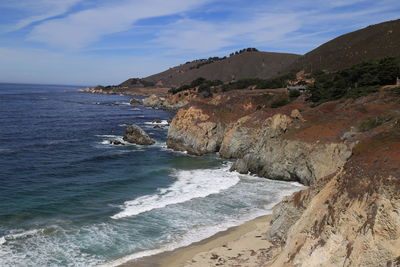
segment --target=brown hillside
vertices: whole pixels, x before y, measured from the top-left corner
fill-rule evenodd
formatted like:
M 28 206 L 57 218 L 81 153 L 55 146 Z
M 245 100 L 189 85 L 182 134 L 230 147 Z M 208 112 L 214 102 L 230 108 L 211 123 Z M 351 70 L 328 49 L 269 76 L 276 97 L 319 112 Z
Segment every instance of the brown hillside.
M 294 62 L 300 55 L 282 53 L 260 52 L 246 52 L 240 54 L 231 56 L 227 58 L 210 64 L 204 65 L 198 68 L 195 68 L 198 62 L 193 62 L 175 67 L 161 73 L 144 78 L 144 80 L 155 83 L 162 81 L 163 86 L 170 87 L 176 87 L 192 81 L 200 77 L 202 77 L 208 80 L 221 80 L 225 82 L 246 78 L 269 78 L 277 74 Z
M 400 20 L 395 20 L 369 26 L 363 29 L 340 36 L 328 42 L 313 50 L 297 60 L 291 67 L 297 69 L 306 69 L 307 71 L 324 70 L 328 70 L 333 71 L 352 66 L 366 60 L 376 59 L 388 56 L 396 57 L 400 56 Z

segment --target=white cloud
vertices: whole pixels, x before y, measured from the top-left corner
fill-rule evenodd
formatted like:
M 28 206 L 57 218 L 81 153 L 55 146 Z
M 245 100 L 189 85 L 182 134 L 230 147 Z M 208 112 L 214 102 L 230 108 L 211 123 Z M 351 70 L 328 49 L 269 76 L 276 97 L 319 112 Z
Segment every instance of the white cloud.
M 14 22 L 6 25 L 1 26 L 2 31 L 10 32 L 18 30 L 23 28 L 35 22 L 41 21 L 55 16 L 61 15 L 68 11 L 73 5 L 77 4 L 80 0 L 18 0 L 6 0 L 0 4 L 0 8 L 7 8 L 19 13 L 24 17 L 20 18 L 16 18 Z M 26 17 L 25 14 L 29 14 Z
M 159 38 L 155 41 L 172 49 L 177 53 L 186 52 L 206 52 L 215 51 L 228 46 L 240 43 L 246 43 L 250 45 L 264 44 L 267 42 L 276 42 L 286 38 L 286 36 L 301 27 L 301 21 L 297 14 L 278 14 L 261 13 L 254 14 L 248 19 L 219 23 L 211 23 L 197 20 L 185 19 L 179 21 L 160 32 Z
M 184 1 L 176 0 L 149 0 L 145 1 L 137 0 L 129 0 L 121 3 L 85 10 L 72 14 L 64 18 L 47 21 L 35 27 L 29 35 L 29 40 L 44 42 L 51 45 L 75 49 L 80 49 L 98 40 L 105 35 L 124 31 L 130 29 L 135 22 L 141 19 L 169 15 L 184 12 L 208 1 L 209 0 L 188 0 Z
M 271 6 L 268 2 L 245 8 L 237 9 L 235 16 L 222 20 L 199 20 L 187 18 L 166 26 L 158 34 L 158 38 L 154 41 L 169 49 L 169 53 L 175 54 L 188 53 L 210 54 L 219 51 L 224 51 L 227 47 L 234 46 L 238 47 L 253 46 L 267 48 L 274 51 L 299 52 L 306 52 L 331 39 L 342 33 L 348 32 L 371 24 L 393 19 L 393 10 L 400 7 L 400 3 L 393 0 L 384 0 L 386 5 L 373 4 L 368 0 L 358 0 L 320 1 L 314 2 L 302 0 L 293 3 L 283 0 Z M 359 9 L 348 9 L 347 6 L 364 3 L 365 2 L 370 4 L 360 6 Z

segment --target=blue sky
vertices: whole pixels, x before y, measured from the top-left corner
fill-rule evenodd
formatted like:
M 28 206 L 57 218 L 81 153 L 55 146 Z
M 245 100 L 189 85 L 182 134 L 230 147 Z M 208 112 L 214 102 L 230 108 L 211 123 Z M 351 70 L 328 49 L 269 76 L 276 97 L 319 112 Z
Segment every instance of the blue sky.
M 130 77 L 144 77 L 193 59 L 215 56 L 223 56 L 241 48 L 255 47 L 261 50 L 304 54 L 336 36 L 376 23 L 400 18 L 400 0 L 339 0 L 335 1 L 325 0 L 282 0 L 278 1 L 264 0 L 123 0 L 116 1 L 104 0 L 0 0 L 0 82 L 43 83 L 91 85 L 102 84 L 117 84 Z

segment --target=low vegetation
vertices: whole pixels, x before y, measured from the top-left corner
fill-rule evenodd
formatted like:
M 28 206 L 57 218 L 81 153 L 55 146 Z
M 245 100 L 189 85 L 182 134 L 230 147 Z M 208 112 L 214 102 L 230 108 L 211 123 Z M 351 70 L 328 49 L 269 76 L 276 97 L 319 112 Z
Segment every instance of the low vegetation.
M 247 49 L 243 49 L 232 53 L 228 56 L 232 56 L 244 53 L 245 52 L 258 52 L 259 50 L 255 48 L 245 48 Z
M 215 57 L 209 57 L 211 58 L 199 60 L 200 62 L 194 66 L 193 66 L 189 68 L 190 70 L 194 69 L 198 69 L 203 66 L 226 59 L 228 57 L 221 57 L 223 58 Z
M 267 79 L 254 78 L 250 79 L 243 79 L 223 85 L 223 90 L 226 91 L 240 89 L 244 89 L 253 86 L 257 89 L 271 89 L 282 88 L 286 87 L 288 81 L 293 79 L 296 77 L 296 73 L 297 72 L 293 71 L 288 73 L 282 74 L 273 78 Z
M 300 96 L 301 94 L 302 93 L 298 90 L 291 90 L 289 93 L 289 97 L 292 98 L 296 98 Z
M 289 100 L 286 98 L 281 98 L 279 99 L 278 99 L 272 102 L 270 106 L 272 108 L 276 108 L 284 106 L 288 104 L 289 104 Z
M 396 80 L 396 77 L 400 76 L 400 67 L 399 58 L 387 57 L 382 59 L 364 62 L 343 70 L 331 73 L 319 72 L 313 73 L 313 76 L 316 80 L 314 84 L 308 87 L 310 95 L 309 99 L 315 103 L 319 104 L 325 102 L 342 98 L 356 98 L 370 94 L 379 90 L 379 86 L 383 85 L 394 84 Z
M 361 132 L 365 132 L 373 129 L 381 125 L 386 122 L 390 121 L 393 117 L 390 115 L 382 115 L 363 121 L 358 127 L 358 128 Z
M 393 87 L 392 91 L 395 95 L 400 96 L 400 86 L 398 86 L 394 88 Z
M 226 59 L 227 59 L 227 56 L 223 56 L 225 57 L 211 57 L 207 59 L 198 59 L 193 61 L 189 61 L 184 64 L 197 63 L 195 62 L 199 63 L 189 68 L 190 70 L 197 69 L 201 68 L 203 66 Z M 246 48 L 232 53 L 228 56 L 231 56 L 241 54 L 247 52 L 256 52 L 260 51 L 255 48 Z
M 199 93 L 204 97 L 208 97 L 212 96 L 211 87 L 223 85 L 223 82 L 219 80 L 207 80 L 201 77 L 200 77 L 195 80 L 193 80 L 190 84 L 186 85 L 183 85 L 178 88 L 173 88 L 168 91 L 168 92 L 172 94 L 176 94 L 183 91 L 198 87 L 198 93 Z

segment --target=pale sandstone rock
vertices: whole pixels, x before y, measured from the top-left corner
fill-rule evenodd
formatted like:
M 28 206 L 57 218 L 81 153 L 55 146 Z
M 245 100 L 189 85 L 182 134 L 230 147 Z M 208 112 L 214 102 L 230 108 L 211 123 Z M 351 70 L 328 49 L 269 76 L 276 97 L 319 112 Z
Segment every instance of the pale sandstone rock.
M 194 107 L 189 107 L 191 108 L 179 110 L 175 117 L 172 121 L 168 133 L 168 137 L 167 146 L 170 148 L 181 151 L 187 151 L 192 154 L 200 155 L 212 152 L 217 152 L 223 137 L 224 129 L 220 123 L 209 121 L 210 117 L 201 110 Z

